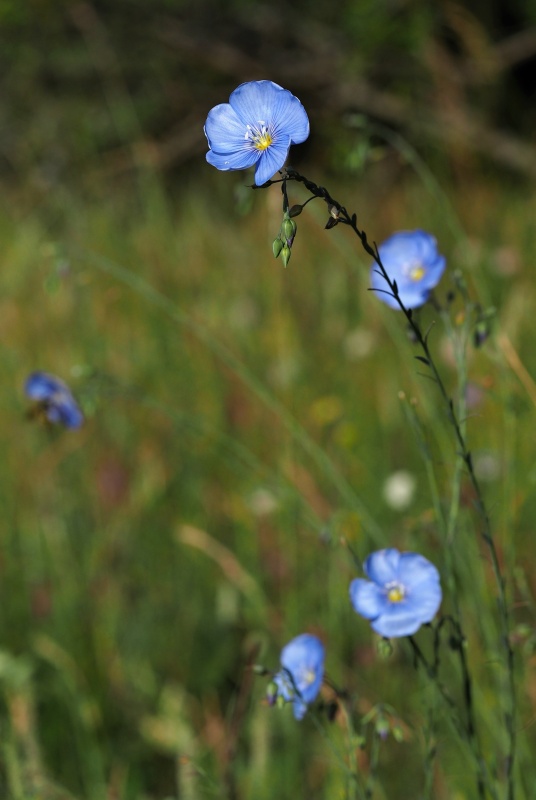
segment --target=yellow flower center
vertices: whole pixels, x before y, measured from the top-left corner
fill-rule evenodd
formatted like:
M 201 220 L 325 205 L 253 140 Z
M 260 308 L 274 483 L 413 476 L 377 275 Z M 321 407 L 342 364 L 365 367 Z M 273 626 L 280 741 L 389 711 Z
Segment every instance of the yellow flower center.
M 262 151 L 267 149 L 272 143 L 272 138 L 268 132 L 261 135 L 254 141 L 254 145 L 257 149 Z
M 273 138 L 265 122 L 259 120 L 258 127 L 247 126 L 247 130 L 245 135 L 245 139 L 251 141 L 252 145 L 259 151 L 263 151 L 269 148 L 273 141 Z
M 388 600 L 393 603 L 399 603 L 404 599 L 405 595 L 405 591 L 403 586 L 399 584 L 394 584 L 388 588 L 387 593 Z
M 410 267 L 409 272 L 409 276 L 412 281 L 418 281 L 422 279 L 425 274 L 425 270 L 421 263 L 416 263 Z
M 314 671 L 310 669 L 305 669 L 302 674 L 302 678 L 303 682 L 307 685 L 314 683 L 316 676 Z

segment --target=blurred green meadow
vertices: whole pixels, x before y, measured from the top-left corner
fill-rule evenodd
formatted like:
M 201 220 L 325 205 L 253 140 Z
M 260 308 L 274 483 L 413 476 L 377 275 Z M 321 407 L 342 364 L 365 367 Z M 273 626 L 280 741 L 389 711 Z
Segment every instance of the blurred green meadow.
M 301 723 L 262 702 L 267 680 L 251 673 L 253 662 L 276 668 L 281 644 L 304 629 L 318 634 L 327 645 L 327 672 L 336 685 L 348 688 L 364 715 L 378 701 L 393 705 L 404 740 L 388 739 L 380 763 L 384 797 L 419 796 L 424 748 L 421 716 L 430 697 L 416 679 L 410 655 L 400 646 L 382 663 L 368 625 L 351 611 L 346 592 L 357 572 L 348 547 L 363 557 L 378 545 L 420 550 L 440 566 L 442 558 L 421 451 L 427 442 L 442 495 L 447 494 L 456 455 L 436 397 L 422 377 L 400 318 L 367 292 L 369 268 L 345 230 L 325 231 L 314 210 L 301 216 L 291 263 L 285 271 L 270 252 L 280 216 L 280 191 L 256 192 L 246 213 L 232 199 L 244 185 L 244 175 L 214 176 L 210 187 L 183 184 L 179 199 L 168 198 L 155 181 L 139 194 L 120 192 L 96 205 L 71 198 L 51 226 L 47 206 L 25 214 L 4 202 L 2 241 L 2 473 L 1 580 L 2 783 L 8 797 L 343 797 L 343 723 Z M 415 177 L 382 192 L 366 179 L 330 188 L 358 212 L 369 235 L 381 239 L 390 230 L 423 226 L 435 233 L 450 262 L 438 294 L 445 296 L 457 267 L 497 305 L 496 335 L 471 355 L 469 365 L 474 404 L 468 424 L 470 441 L 505 565 L 515 564 L 516 622 L 530 625 L 518 634 L 524 727 L 531 724 L 533 637 L 532 527 L 536 473 L 531 431 L 535 399 L 532 327 L 536 297 L 531 262 L 534 202 L 489 184 L 446 198 L 448 214 Z M 81 432 L 48 429 L 27 418 L 22 385 L 27 374 L 38 367 L 66 378 L 88 416 Z M 467 560 L 466 626 L 488 648 L 495 631 L 487 560 L 475 532 L 469 489 L 455 537 Z M 387 480 L 402 469 L 413 477 L 416 491 L 401 510 L 384 494 Z M 451 355 L 439 324 L 432 334 L 446 377 L 455 392 Z M 469 649 L 485 692 L 494 655 Z M 453 236 L 448 219 L 464 220 L 464 239 Z M 467 763 L 453 779 L 466 798 Z M 396 791 L 402 764 L 407 790 Z M 498 723 L 490 700 L 490 736 Z
M 444 585 L 443 615 L 461 605 L 484 760 L 500 785 L 505 773 L 504 675 L 495 585 L 470 483 L 457 468 L 457 449 L 437 388 L 426 378 L 402 317 L 368 292 L 370 262 L 343 226 L 325 231 L 326 209 L 312 202 L 297 220 L 298 232 L 287 270 L 271 254 L 283 215 L 279 187 L 253 192 L 249 173 L 218 173 L 204 162 L 202 120 L 213 103 L 227 100 L 236 66 L 218 79 L 192 64 L 150 104 L 144 86 L 125 81 L 89 4 L 66 4 L 91 53 L 96 47 L 104 97 L 84 97 L 87 62 L 61 31 L 62 4 L 36 4 L 35 19 L 6 1 L 0 19 L 30 49 L 7 49 L 27 69 L 3 73 L 7 87 L 20 104 L 18 126 L 3 128 L 0 206 L 1 473 L 0 563 L 0 796 L 17 800 L 198 800 L 206 798 L 331 800 L 355 797 L 349 772 L 355 759 L 369 799 L 476 798 L 474 764 L 453 729 L 440 695 L 402 639 L 385 648 L 349 604 L 348 587 L 364 557 L 383 546 L 422 552 L 446 575 L 448 558 L 456 563 L 457 584 Z M 310 112 L 313 133 L 317 113 L 321 133 L 297 155 L 300 170 L 356 213 L 370 240 L 379 243 L 396 230 L 422 228 L 435 234 L 449 265 L 435 295 L 449 318 L 429 304 L 418 313 L 454 402 L 459 401 L 460 371 L 451 343 L 472 325 L 457 288 L 462 278 L 473 301 L 494 310 L 488 337 L 481 347 L 467 346 L 467 438 L 486 501 L 510 604 L 518 710 L 517 798 L 536 798 L 534 574 L 536 356 L 533 326 L 536 310 L 536 197 L 531 169 L 509 171 L 509 148 L 482 161 L 458 147 L 416 146 L 411 133 L 381 116 L 326 114 L 321 97 Z M 270 708 L 265 699 L 268 677 L 254 673 L 255 664 L 276 671 L 282 645 L 307 630 L 326 645 L 326 682 L 319 707 L 298 724 L 289 709 Z M 79 432 L 47 427 L 32 417 L 22 386 L 33 370 L 52 372 L 67 381 L 87 417 Z M 151 110 L 157 131 L 163 97 L 187 104 L 194 86 L 201 86 L 191 149 L 178 134 L 180 164 L 168 170 L 139 132 Z M 416 3 L 408 26 L 385 28 L 376 49 L 396 39 L 403 51 L 432 41 L 433 18 Z M 40 14 L 48 14 L 54 50 L 25 134 L 26 88 L 41 71 L 42 52 L 29 47 L 38 39 Z M 439 675 L 464 713 L 459 654 L 446 648 Z M 450 508 L 459 481 L 455 534 L 445 547 L 436 510 Z M 70 70 L 82 82 L 71 98 L 53 94 Z M 367 3 L 360 23 L 378 32 L 390 13 L 377 20 Z M 309 35 L 330 24 L 313 3 Z M 424 652 L 433 651 L 431 632 L 425 628 L 415 637 Z M 354 713 L 353 738 L 343 701 L 337 707 L 335 685 Z M 187 14 L 189 4 L 163 3 L 161 10 Z M 106 19 L 111 40 L 119 24 L 128 14 Z M 161 54 L 152 64 L 160 77 L 169 68 Z M 292 202 L 306 199 L 301 187 L 291 185 Z M 401 96 L 412 86 L 410 73 L 401 76 Z M 355 12 L 343 3 L 342 21 Z M 329 139 L 338 122 L 342 138 Z

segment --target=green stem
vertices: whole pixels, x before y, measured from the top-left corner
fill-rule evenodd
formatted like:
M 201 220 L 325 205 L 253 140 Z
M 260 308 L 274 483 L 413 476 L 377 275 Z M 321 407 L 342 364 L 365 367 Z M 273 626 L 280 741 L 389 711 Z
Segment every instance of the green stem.
M 286 169 L 281 172 L 281 179 L 269 181 L 260 188 L 266 188 L 275 183 L 281 183 L 285 198 L 287 181 L 299 182 L 315 197 L 326 203 L 329 216 L 326 228 L 330 229 L 339 224 L 349 226 L 358 238 L 365 252 L 375 261 L 391 293 L 407 321 L 415 339 L 423 354 L 417 358 L 431 371 L 429 376 L 436 385 L 455 438 L 458 455 L 457 461 L 460 471 L 465 467 L 475 495 L 475 506 L 480 520 L 481 536 L 488 550 L 497 590 L 502 642 L 508 687 L 508 706 L 504 712 L 508 741 L 506 757 L 506 800 L 515 800 L 514 771 L 516 752 L 516 693 L 514 667 L 514 655 L 510 640 L 510 619 L 505 580 L 501 572 L 498 553 L 494 542 L 489 514 L 485 505 L 480 485 L 473 466 L 472 457 L 466 441 L 463 419 L 459 417 L 431 352 L 428 342 L 428 331 L 424 335 L 410 308 L 406 308 L 399 295 L 396 283 L 391 280 L 381 260 L 376 243 L 371 245 L 364 230 L 358 227 L 356 213 L 350 214 L 344 206 L 331 196 L 327 189 L 314 183 L 293 169 Z M 451 507 L 452 520 L 457 514 L 455 505 Z

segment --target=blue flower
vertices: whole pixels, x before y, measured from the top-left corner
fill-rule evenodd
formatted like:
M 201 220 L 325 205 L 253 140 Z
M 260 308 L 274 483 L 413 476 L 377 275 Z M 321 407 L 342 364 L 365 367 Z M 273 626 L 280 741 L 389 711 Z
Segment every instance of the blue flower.
M 228 103 L 219 104 L 209 112 L 204 128 L 209 147 L 206 157 L 207 161 L 220 170 L 241 170 L 255 165 L 255 185 L 260 186 L 270 179 L 283 165 L 287 157 L 290 145 L 303 142 L 309 136 L 309 121 L 303 105 L 291 92 L 268 80 L 245 82 L 232 92 Z
M 26 396 L 35 401 L 38 408 L 50 423 L 63 424 L 66 428 L 79 428 L 85 419 L 70 390 L 64 382 L 55 376 L 45 372 L 38 371 L 29 375 L 26 381 L 24 389 Z
M 282 668 L 274 677 L 273 681 L 276 687 L 276 693 L 270 698 L 273 703 L 278 696 L 288 702 L 292 702 L 294 716 L 297 720 L 301 720 L 307 711 L 307 705 L 315 700 L 320 690 L 323 681 L 325 652 L 323 644 L 316 636 L 309 634 L 302 634 L 291 640 L 282 650 L 280 659 Z
M 431 291 L 438 284 L 446 265 L 446 259 L 438 252 L 436 239 L 430 234 L 421 230 L 403 231 L 396 233 L 379 246 L 378 250 L 381 261 L 390 280 L 396 283 L 400 300 L 407 309 L 419 307 L 427 301 Z M 373 264 L 371 271 L 371 284 L 380 299 L 391 307 L 400 310 L 399 305 L 382 274 L 378 264 Z
M 364 563 L 364 571 L 370 580 L 354 579 L 350 585 L 350 599 L 356 612 L 370 621 L 374 631 L 386 638 L 406 636 L 415 633 L 421 625 L 431 621 L 439 608 L 442 597 L 439 573 L 435 566 L 420 554 L 406 552 L 402 553 L 392 547 L 371 554 Z

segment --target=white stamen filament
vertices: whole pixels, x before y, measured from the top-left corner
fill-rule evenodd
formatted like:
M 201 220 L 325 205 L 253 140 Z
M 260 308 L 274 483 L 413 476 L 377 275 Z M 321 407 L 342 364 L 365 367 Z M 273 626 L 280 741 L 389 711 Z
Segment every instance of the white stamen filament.
M 273 136 L 269 129 L 269 127 L 264 121 L 260 120 L 256 126 L 247 125 L 245 136 L 245 140 L 253 145 L 257 149 L 263 151 L 267 149 L 273 142 Z

